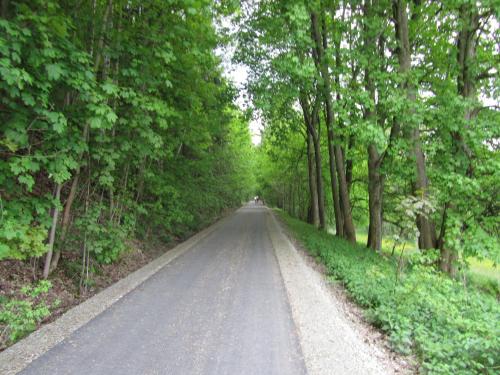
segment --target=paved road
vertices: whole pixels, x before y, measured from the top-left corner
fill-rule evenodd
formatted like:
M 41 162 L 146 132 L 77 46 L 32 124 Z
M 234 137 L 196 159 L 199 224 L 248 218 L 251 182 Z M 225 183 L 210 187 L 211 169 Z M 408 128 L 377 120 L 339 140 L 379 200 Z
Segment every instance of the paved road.
M 290 375 L 307 373 L 278 265 L 266 228 L 267 209 L 251 204 L 240 210 L 215 231 L 188 251 L 170 263 L 132 292 L 36 360 L 22 374 L 178 374 L 232 374 L 283 374 Z

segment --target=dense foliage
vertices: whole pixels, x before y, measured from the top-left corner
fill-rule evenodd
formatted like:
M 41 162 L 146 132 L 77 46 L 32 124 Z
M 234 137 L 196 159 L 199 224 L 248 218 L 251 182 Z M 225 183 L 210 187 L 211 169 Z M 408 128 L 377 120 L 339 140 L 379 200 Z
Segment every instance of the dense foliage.
M 235 22 L 239 26 L 237 59 L 250 68 L 249 89 L 253 104 L 265 125 L 260 155 L 259 178 L 262 193 L 268 201 L 324 229 L 334 225 L 337 235 L 355 243 L 360 233 L 367 233 L 367 247 L 380 252 L 383 238 L 389 235 L 418 242 L 421 250 L 439 249 L 440 256 L 436 263 L 445 272 L 457 278 L 471 257 L 492 259 L 496 264 L 500 259 L 498 187 L 500 183 L 498 146 L 500 123 L 498 79 L 498 4 L 491 1 L 452 0 L 443 2 L 398 0 L 314 1 L 293 0 L 289 1 L 263 0 L 256 2 L 245 2 Z
M 499 9 L 496 1 L 451 0 L 438 2 L 421 0 L 313 0 L 261 0 L 244 2 L 235 23 L 238 27 L 236 60 L 250 69 L 248 86 L 253 105 L 263 122 L 264 128 L 257 159 L 257 179 L 261 195 L 271 204 L 319 228 L 319 232 L 297 221 L 287 220 L 308 248 L 326 264 L 331 275 L 343 281 L 355 300 L 368 308 L 373 321 L 389 333 L 394 347 L 400 351 L 417 353 L 424 373 L 450 374 L 495 373 L 499 365 L 497 277 L 481 283 L 493 296 L 480 293 L 468 283 L 480 279 L 470 277 L 469 263 L 487 259 L 495 267 L 500 260 L 499 151 L 500 128 L 498 55 Z M 365 247 L 357 245 L 366 234 Z M 380 256 L 383 251 L 394 256 Z
M 4 349 L 4 344 L 7 345 L 13 343 L 19 339 L 32 332 L 42 320 L 50 314 L 50 308 L 56 307 L 58 301 L 51 306 L 46 303 L 43 299 L 44 296 L 52 286 L 50 281 L 42 280 L 34 286 L 27 286 L 22 289 L 22 299 L 8 299 L 0 295 L 0 303 L 3 307 L 0 310 L 0 326 L 1 330 L 0 339 L 0 349 Z
M 396 349 L 417 354 L 425 371 L 433 373 L 494 373 L 499 365 L 498 301 L 467 286 L 466 270 L 470 260 L 500 261 L 499 176 L 499 14 L 498 1 L 434 0 L 272 0 L 240 1 L 176 0 L 1 0 L 0 15 L 0 259 L 31 264 L 34 277 L 48 277 L 64 257 L 80 277 L 80 287 L 87 287 L 94 263 L 111 264 L 121 257 L 130 239 L 175 241 L 211 222 L 227 208 L 238 206 L 254 193 L 323 231 L 286 218 L 307 247 L 326 264 L 332 277 L 342 281 L 358 303 L 368 308 L 372 321 L 388 332 Z M 1 299 L 0 322 L 9 343 L 28 333 L 49 313 L 42 297 L 51 284 L 44 283 L 24 290 L 23 299 Z M 249 67 L 248 92 L 255 113 L 263 120 L 262 144 L 256 149 L 252 146 L 248 126 L 251 115 L 235 106 L 236 89 L 224 78 L 222 64 L 215 51 L 228 41 L 231 31 L 237 44 L 235 60 Z M 401 258 L 379 256 L 385 238 L 393 237 L 392 254 L 414 241 L 420 250 Z M 366 233 L 366 248 L 355 244 Z M 229 17 L 234 25 L 224 31 Z M 326 234 L 335 227 L 336 238 Z
M 367 315 L 374 323 L 388 333 L 393 347 L 403 353 L 415 353 L 420 360 L 423 372 L 437 374 L 469 374 L 473 373 L 490 374 L 496 373 L 500 364 L 500 332 L 498 324 L 500 317 L 500 309 L 496 298 L 473 290 L 465 290 L 460 283 L 445 277 L 425 265 L 430 260 L 424 256 L 414 257 L 411 262 L 403 265 L 393 259 L 381 257 L 361 246 L 351 244 L 345 240 L 317 230 L 312 226 L 282 213 L 281 216 L 310 253 L 326 265 L 328 274 L 332 280 L 342 283 L 356 302 L 367 309 Z
M 126 240 L 135 237 L 144 238 L 159 234 L 165 240 L 181 237 L 210 222 L 226 208 L 237 206 L 253 192 L 251 145 L 247 116 L 232 104 L 237 91 L 222 76 L 221 62 L 214 51 L 222 41 L 215 29 L 215 25 L 228 7 L 208 1 L 120 0 L 76 1 L 2 0 L 0 27 L 0 259 L 33 260 L 43 257 L 44 277 L 48 276 L 65 252 L 81 253 L 83 267 L 88 269 L 92 262 L 110 263 L 116 260 L 126 247 Z

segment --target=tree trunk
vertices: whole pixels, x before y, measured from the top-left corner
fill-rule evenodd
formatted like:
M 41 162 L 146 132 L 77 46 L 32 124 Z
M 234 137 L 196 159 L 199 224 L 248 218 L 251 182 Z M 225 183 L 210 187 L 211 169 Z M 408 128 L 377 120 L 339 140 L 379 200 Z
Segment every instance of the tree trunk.
M 411 69 L 411 50 L 409 36 L 407 5 L 405 0 L 394 0 L 393 7 L 396 39 L 398 44 L 397 53 L 399 64 L 399 72 L 405 77 L 405 81 L 402 85 L 408 101 L 412 104 L 416 102 L 417 88 L 411 83 L 407 77 Z M 410 140 L 412 149 L 412 155 L 415 161 L 416 170 L 415 185 L 415 194 L 420 196 L 424 199 L 428 197 L 428 190 L 429 184 L 426 172 L 425 158 L 421 145 L 419 124 L 410 124 L 404 132 Z M 417 215 L 417 225 L 420 234 L 419 239 L 419 247 L 422 249 L 430 249 L 436 247 L 436 238 L 435 229 L 429 218 L 422 215 Z M 414 110 L 410 109 L 409 117 L 412 117 Z
M 353 178 L 353 160 L 353 158 L 346 159 L 346 180 L 348 192 L 348 194 L 350 194 Z M 347 150 L 348 152 L 354 148 L 355 138 L 352 134 L 349 138 Z
M 300 102 L 303 112 L 305 126 L 312 139 L 314 148 L 314 153 L 316 172 L 316 182 L 318 206 L 319 225 L 319 229 L 323 230 L 326 226 L 325 215 L 325 203 L 322 170 L 321 152 L 320 135 L 319 122 L 318 120 L 319 100 L 316 100 L 312 109 L 311 109 L 306 95 L 301 94 Z
M 78 167 L 72 182 L 70 190 L 64 209 L 63 213 L 63 217 L 61 225 L 61 236 L 60 241 L 61 245 L 54 253 L 51 263 L 49 273 L 56 269 L 62 253 L 64 244 L 69 227 L 71 216 L 71 209 L 75 199 L 79 181 L 81 167 Z M 86 143 L 88 139 L 89 126 L 87 122 L 84 127 L 83 132 L 83 139 Z M 69 105 L 70 100 L 68 95 L 66 98 L 66 105 Z M 80 164 L 83 157 L 83 152 L 80 156 Z
M 339 194 L 339 188 L 337 182 L 337 176 L 335 168 L 336 163 L 335 158 L 334 146 L 333 141 L 333 133 L 331 128 L 327 128 L 328 141 L 329 163 L 332 197 L 334 209 L 336 231 L 336 235 L 340 237 L 344 237 L 344 222 L 343 213 L 341 209 Z
M 471 69 L 471 65 L 476 56 L 476 47 L 477 39 L 475 35 L 479 26 L 479 22 L 480 18 L 476 9 L 470 4 L 462 4 L 459 9 L 459 16 L 461 23 L 461 27 L 457 36 L 456 44 L 457 48 L 457 61 L 459 69 L 457 79 L 457 92 L 462 98 L 471 100 L 476 98 L 475 78 L 472 73 Z M 452 277 L 456 277 L 458 272 L 457 265 L 458 257 L 456 253 L 447 247 L 444 239 L 446 227 L 447 210 L 454 207 L 452 203 L 448 202 L 445 206 L 439 243 L 440 257 L 440 267 L 442 271 L 447 273 Z M 472 162 L 473 152 L 466 143 L 462 135 L 459 131 L 455 131 L 451 134 L 454 145 L 455 158 L 460 159 L 466 159 L 468 165 L 464 168 L 465 174 L 469 178 L 473 176 L 474 170 Z M 468 122 L 474 119 L 474 114 L 472 108 L 467 108 L 464 113 L 464 119 Z
M 382 233 L 383 217 L 382 213 L 383 191 L 383 177 L 380 173 L 380 157 L 374 144 L 370 144 L 368 147 L 368 176 L 369 182 L 368 186 L 369 200 L 369 225 L 367 247 L 377 251 L 381 251 L 382 239 Z
M 325 202 L 323 182 L 322 171 L 321 151 L 319 137 L 313 137 L 314 153 L 315 158 L 316 174 L 316 182 L 318 202 L 318 212 L 320 225 L 319 226 L 320 229 L 324 230 L 326 226 L 325 217 Z
M 47 279 L 49 274 L 50 268 L 53 252 L 53 248 L 54 244 L 59 211 L 55 206 L 52 213 L 52 221 L 51 228 L 49 232 L 48 243 L 48 250 L 45 261 L 43 273 L 43 279 Z M 62 186 L 61 184 L 57 184 L 55 195 L 55 199 L 58 203 L 60 199 L 60 194 Z
M 315 58 L 317 67 L 323 81 L 322 90 L 326 111 L 326 121 L 329 143 L 334 141 L 335 136 L 333 129 L 334 117 L 332 109 L 331 90 L 330 80 L 327 63 L 324 57 L 324 49 L 326 47 L 326 35 L 320 33 L 318 21 L 318 16 L 316 12 L 311 12 L 311 23 L 312 33 L 315 41 L 316 49 Z M 345 173 L 344 159 L 340 145 L 333 145 L 334 155 L 334 168 L 336 170 L 338 178 L 339 198 L 339 204 L 342 209 L 343 222 L 344 222 L 345 237 L 352 243 L 356 243 L 356 239 L 355 228 L 353 223 Z
M 367 146 L 368 162 L 368 185 L 369 207 L 369 225 L 368 232 L 367 247 L 377 251 L 381 251 L 383 218 L 382 214 L 383 184 L 383 178 L 381 175 L 380 170 L 382 159 L 377 149 L 376 144 L 372 142 Z M 375 85 L 371 75 L 371 66 L 366 65 L 364 69 L 364 83 L 365 89 L 372 103 L 364 109 L 364 117 L 366 121 L 380 126 L 384 123 L 379 123 L 380 116 L 377 112 L 376 91 Z M 367 21 L 363 26 L 363 37 L 364 49 L 368 61 L 376 59 L 376 30 L 373 30 Z M 365 1 L 363 5 L 363 14 L 366 20 L 372 19 L 373 15 L 373 6 L 371 1 Z
M 75 199 L 80 175 L 80 167 L 76 173 L 71 186 L 67 201 L 64 208 L 63 215 L 61 233 L 61 243 L 64 244 L 69 227 L 71 216 L 71 209 Z M 95 53 L 94 64 L 94 71 L 97 77 L 98 70 L 99 70 L 102 58 L 102 52 L 104 48 L 105 34 L 107 30 L 108 20 L 112 12 L 113 1 L 109 0 L 104 15 L 98 45 L 97 52 Z M 50 263 L 48 273 L 52 272 L 58 265 L 62 252 L 62 248 L 55 250 Z M 84 140 L 88 140 L 89 126 L 87 122 L 84 127 L 83 134 Z M 93 46 L 91 46 L 91 55 L 93 55 Z M 69 97 L 67 100 L 69 105 Z M 96 4 L 94 2 L 94 9 Z M 94 27 L 92 32 L 94 34 Z
M 113 0 L 108 0 L 108 4 L 107 4 L 103 18 L 101 31 L 100 32 L 94 62 L 94 71 L 97 77 L 98 72 L 103 58 L 104 45 L 105 41 L 105 36 L 107 31 L 108 25 L 108 19 L 112 12 Z M 92 48 L 93 50 L 93 45 Z
M 60 240 L 61 246 L 54 253 L 51 263 L 49 272 L 52 272 L 58 265 L 61 256 L 62 248 L 64 244 L 69 227 L 71 216 L 71 208 L 75 198 L 79 180 L 80 172 L 78 169 L 78 171 L 73 179 L 68 197 L 64 208 L 62 221 L 61 226 L 61 235 Z
M 336 179 L 337 177 L 335 169 L 336 161 L 334 153 L 333 124 L 334 120 L 331 118 L 331 126 L 329 126 L 327 130 L 328 134 L 328 142 L 330 162 L 330 171 L 334 209 L 336 229 L 336 235 L 340 237 L 344 237 L 347 230 L 345 227 L 346 224 L 344 218 L 344 207 L 339 196 L 340 194 L 338 185 Z M 337 86 L 340 86 L 341 57 L 340 56 L 340 46 L 336 44 L 335 53 L 335 65 L 337 69 L 337 72 L 334 77 Z M 352 182 L 352 159 L 346 163 L 346 174 L 347 194 L 349 195 L 351 180 Z M 323 34 L 323 48 L 326 49 L 327 47 L 326 35 Z M 339 102 L 341 99 L 340 91 L 337 91 L 336 97 Z M 323 28 L 325 21 L 323 17 Z M 341 125 L 339 120 L 339 126 Z
M 341 84 L 340 79 L 340 73 L 342 70 L 341 47 L 340 43 L 341 37 L 338 37 L 335 41 L 335 71 L 334 78 L 336 87 L 340 87 Z M 345 163 L 345 176 L 347 187 L 347 193 L 349 197 L 352 184 L 353 161 L 351 157 L 346 159 L 344 150 L 342 150 Z M 347 148 L 347 152 L 353 149 L 355 141 L 355 137 L 352 133 L 348 139 Z M 340 103 L 341 97 L 340 90 L 337 90 L 336 96 L 336 100 Z M 358 73 L 354 72 L 350 80 L 355 82 L 357 78 L 357 74 Z M 324 44 L 323 42 L 325 50 L 327 47 L 326 35 L 323 35 Z M 339 115 L 338 123 L 340 128 L 344 127 Z M 344 3 L 342 18 L 344 21 L 345 11 L 345 5 Z M 332 19 L 335 23 L 335 18 L 332 13 Z
M 319 226 L 318 201 L 318 192 L 317 192 L 315 176 L 316 173 L 314 169 L 315 165 L 314 158 L 313 142 L 311 134 L 307 131 L 307 147 L 308 169 L 308 176 L 310 196 L 310 202 L 311 214 L 310 223 L 317 227 Z
M 2 0 L 1 3 L 1 17 L 6 19 L 7 17 L 8 19 L 9 1 L 10 0 Z

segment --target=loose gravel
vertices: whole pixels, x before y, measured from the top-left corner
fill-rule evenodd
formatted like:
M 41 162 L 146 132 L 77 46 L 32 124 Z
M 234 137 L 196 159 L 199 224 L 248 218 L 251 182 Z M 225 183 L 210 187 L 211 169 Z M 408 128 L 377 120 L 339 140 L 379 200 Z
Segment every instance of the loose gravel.
M 281 270 L 292 311 L 292 315 L 297 328 L 302 350 L 309 375 L 335 374 L 348 375 L 370 374 L 377 375 L 395 374 L 404 372 L 394 364 L 388 353 L 377 345 L 370 342 L 366 337 L 362 329 L 351 321 L 343 310 L 344 302 L 329 291 L 322 275 L 307 264 L 305 260 L 290 241 L 272 212 L 268 216 L 268 226 L 269 232 Z

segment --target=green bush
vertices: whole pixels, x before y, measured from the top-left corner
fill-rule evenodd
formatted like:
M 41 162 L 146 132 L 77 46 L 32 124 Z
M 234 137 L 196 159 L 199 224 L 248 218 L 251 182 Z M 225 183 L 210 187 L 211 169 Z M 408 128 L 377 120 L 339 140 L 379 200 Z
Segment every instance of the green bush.
M 282 217 L 297 237 L 304 244 L 308 251 L 326 265 L 330 278 L 342 281 L 354 301 L 366 308 L 367 318 L 374 324 L 387 332 L 394 349 L 405 354 L 415 353 L 421 364 L 421 372 L 431 374 L 496 374 L 500 366 L 500 309 L 496 299 L 475 289 L 466 289 L 459 283 L 441 274 L 431 267 L 426 265 L 428 256 L 413 260 L 402 269 L 398 265 L 397 259 L 383 257 L 361 246 L 354 246 L 346 241 L 319 231 L 310 225 L 280 213 Z
M 106 220 L 101 220 L 102 216 L 107 213 L 102 205 L 95 205 L 90 208 L 88 212 L 76 220 L 75 226 L 81 234 L 82 238 L 86 243 L 93 257 L 98 263 L 105 264 L 113 263 L 127 248 L 125 241 L 129 237 L 133 224 L 126 219 L 123 224 L 114 223 Z
M 41 256 L 47 251 L 47 247 L 44 242 L 47 236 L 47 230 L 42 226 L 34 226 L 22 223 L 14 219 L 10 219 L 0 221 L 0 260 L 5 259 L 14 259 L 23 260 L 33 256 Z
M 50 307 L 44 301 L 39 298 L 48 292 L 52 285 L 49 281 L 44 280 L 33 286 L 27 286 L 22 289 L 23 299 L 9 299 L 4 297 L 0 302 L 0 330 L 2 334 L 0 338 L 0 343 L 4 343 L 8 345 L 20 339 L 35 330 L 38 324 L 50 314 Z

